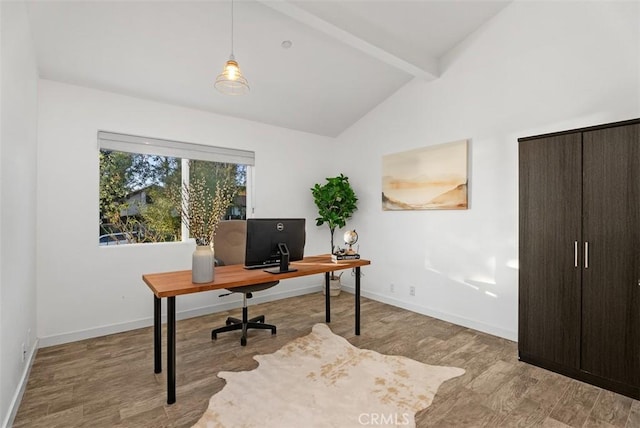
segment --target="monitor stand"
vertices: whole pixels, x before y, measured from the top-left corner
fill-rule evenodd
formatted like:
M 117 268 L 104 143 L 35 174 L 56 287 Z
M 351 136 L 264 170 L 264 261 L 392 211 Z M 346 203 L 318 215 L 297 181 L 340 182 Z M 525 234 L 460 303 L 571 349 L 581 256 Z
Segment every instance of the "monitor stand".
M 266 269 L 263 271 L 273 274 L 278 274 L 290 272 L 295 272 L 298 270 L 289 268 L 289 264 L 290 256 L 288 248 L 285 243 L 279 243 L 278 246 L 281 255 L 280 264 L 279 268 L 270 269 Z

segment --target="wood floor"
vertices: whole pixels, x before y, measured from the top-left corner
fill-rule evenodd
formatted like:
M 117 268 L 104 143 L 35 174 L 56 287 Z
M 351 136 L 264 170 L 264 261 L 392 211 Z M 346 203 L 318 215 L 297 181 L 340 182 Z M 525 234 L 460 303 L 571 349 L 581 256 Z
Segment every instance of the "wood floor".
M 15 420 L 14 427 L 188 427 L 197 421 L 206 408 L 210 397 L 223 388 L 224 382 L 215 376 L 221 370 L 250 370 L 258 366 L 251 356 L 274 352 L 292 339 L 308 334 L 315 323 L 324 321 L 324 297 L 319 293 L 249 307 L 251 315 L 266 314 L 267 321 L 278 325 L 278 334 L 272 337 L 268 331 L 250 331 L 247 347 L 240 347 L 238 332 L 221 334 L 216 342 L 210 340 L 210 328 L 222 325 L 229 314 L 237 316 L 239 311 L 209 315 L 177 322 L 177 403 L 166 406 L 166 381 L 163 374 L 153 374 L 152 328 L 148 328 L 38 350 L 24 397 Z M 357 346 L 388 354 L 403 355 L 428 364 L 456 366 L 466 369 L 466 374 L 443 384 L 431 406 L 416 415 L 417 427 L 640 427 L 640 402 L 635 400 L 522 363 L 517 360 L 517 346 L 513 342 L 363 298 L 361 336 L 353 336 L 353 296 L 344 292 L 332 301 L 332 330 Z M 163 366 L 167 362 L 163 352 Z

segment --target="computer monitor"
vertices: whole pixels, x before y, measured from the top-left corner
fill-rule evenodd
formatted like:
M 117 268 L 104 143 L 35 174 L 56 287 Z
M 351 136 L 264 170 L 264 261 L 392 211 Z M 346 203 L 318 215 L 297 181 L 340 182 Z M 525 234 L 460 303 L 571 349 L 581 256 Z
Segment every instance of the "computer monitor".
M 304 259 L 304 248 L 306 237 L 305 218 L 253 218 L 247 220 L 247 227 L 245 261 L 245 268 L 250 269 L 278 266 L 274 269 L 264 269 L 268 272 L 276 274 L 297 271 L 288 267 L 290 262 Z

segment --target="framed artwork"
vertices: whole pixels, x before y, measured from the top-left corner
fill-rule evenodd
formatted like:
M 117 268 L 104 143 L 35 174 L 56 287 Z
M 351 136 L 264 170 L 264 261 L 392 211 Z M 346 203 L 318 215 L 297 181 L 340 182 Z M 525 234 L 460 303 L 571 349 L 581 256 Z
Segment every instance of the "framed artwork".
M 468 140 L 462 140 L 383 156 L 382 165 L 382 209 L 386 211 L 401 210 L 459 210 L 468 208 Z

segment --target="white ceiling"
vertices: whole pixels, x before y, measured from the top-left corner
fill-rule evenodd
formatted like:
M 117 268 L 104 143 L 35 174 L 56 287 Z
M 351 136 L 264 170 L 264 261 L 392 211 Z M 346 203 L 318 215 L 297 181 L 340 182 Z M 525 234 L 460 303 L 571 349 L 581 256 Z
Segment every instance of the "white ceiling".
M 250 94 L 243 96 L 225 96 L 214 90 L 213 83 L 231 52 L 231 1 L 127 1 L 29 1 L 28 6 L 40 77 L 203 110 L 327 136 L 335 137 L 414 77 L 429 80 L 437 78 L 439 59 L 507 5 L 510 1 L 448 1 L 414 0 L 306 1 L 236 0 L 234 4 L 234 54 L 251 87 Z M 294 43 L 290 49 L 280 47 L 285 39 Z

